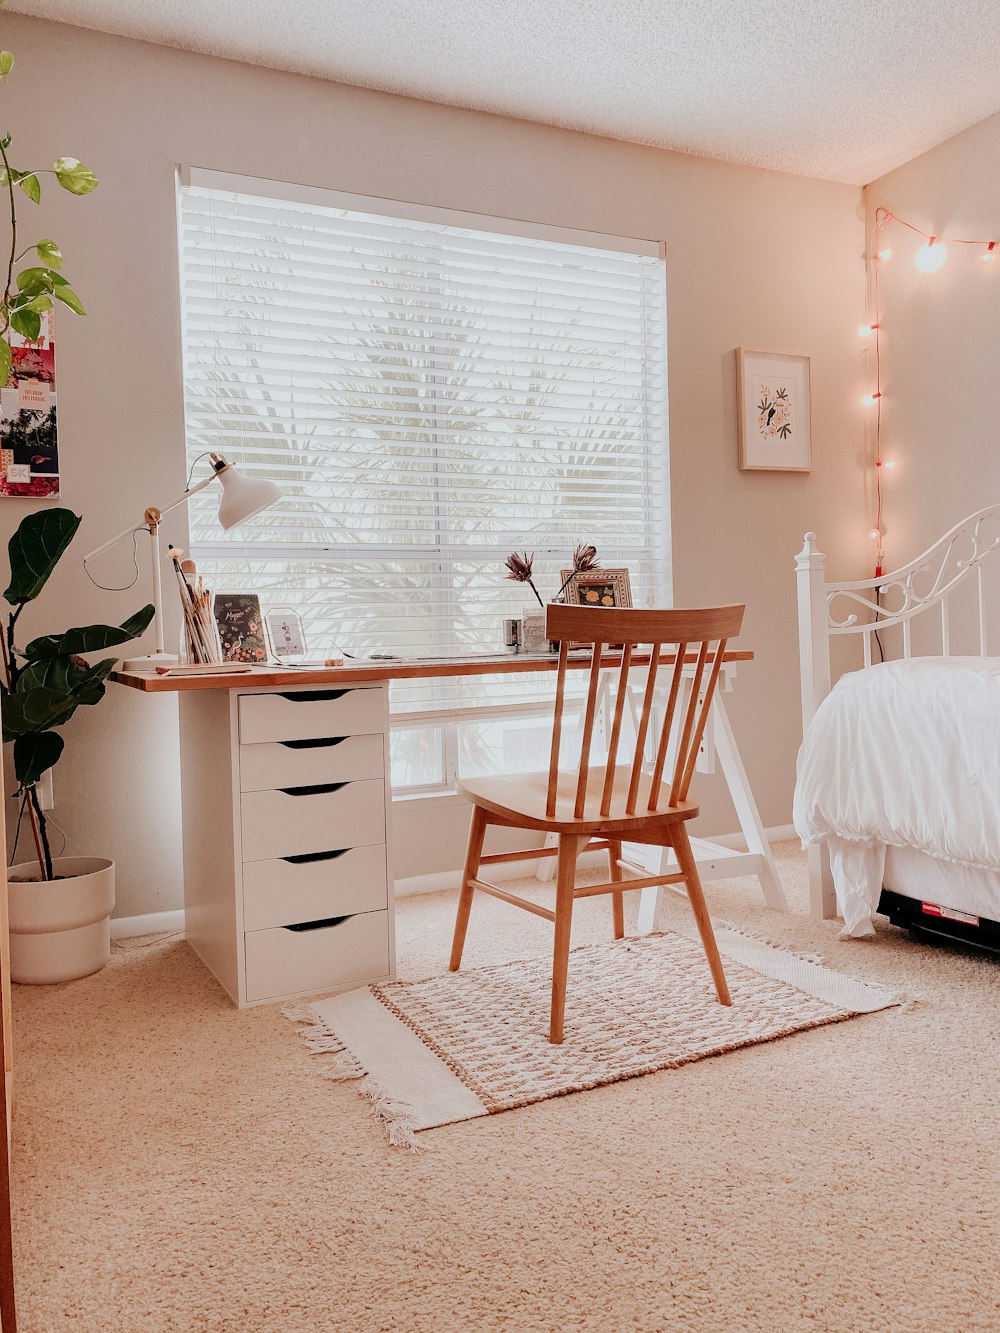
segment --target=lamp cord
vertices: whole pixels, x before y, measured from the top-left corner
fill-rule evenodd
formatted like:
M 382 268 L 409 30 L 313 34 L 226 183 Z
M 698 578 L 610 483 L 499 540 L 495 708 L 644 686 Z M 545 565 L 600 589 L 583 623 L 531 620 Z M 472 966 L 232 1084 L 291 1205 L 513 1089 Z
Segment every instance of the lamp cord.
M 146 530 L 145 525 L 141 525 L 133 530 L 133 548 L 132 557 L 135 573 L 131 581 L 124 585 L 106 585 L 99 582 L 90 571 L 86 558 L 83 562 L 83 568 L 93 585 L 102 590 L 111 591 L 123 591 L 132 588 L 140 578 L 140 573 L 137 558 L 137 550 L 138 532 Z

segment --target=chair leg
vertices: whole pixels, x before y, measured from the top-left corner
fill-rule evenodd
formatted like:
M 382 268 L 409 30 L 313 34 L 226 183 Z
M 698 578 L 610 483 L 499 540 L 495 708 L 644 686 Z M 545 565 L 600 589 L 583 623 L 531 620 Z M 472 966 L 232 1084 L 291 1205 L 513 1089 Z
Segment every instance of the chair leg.
M 701 882 L 686 828 L 681 821 L 671 827 L 670 835 L 677 857 L 679 868 L 685 879 L 688 895 L 720 1003 L 728 1006 L 732 1003 Z
M 449 971 L 457 971 L 461 964 L 468 925 L 475 890 L 472 883 L 478 874 L 486 829 L 488 821 L 484 810 L 475 804 L 473 809 L 452 947 L 449 965 Z
M 549 1041 L 553 1044 L 561 1044 L 563 1040 L 563 1028 L 577 860 L 581 846 L 586 840 L 574 835 L 560 835 L 559 842 L 555 912 L 555 930 Z
M 612 901 L 614 936 L 615 940 L 624 938 L 624 901 L 623 892 L 618 891 L 611 894 Z M 622 844 L 620 840 L 609 840 L 610 879 L 615 882 L 624 881 L 624 872 L 619 864 L 622 854 Z

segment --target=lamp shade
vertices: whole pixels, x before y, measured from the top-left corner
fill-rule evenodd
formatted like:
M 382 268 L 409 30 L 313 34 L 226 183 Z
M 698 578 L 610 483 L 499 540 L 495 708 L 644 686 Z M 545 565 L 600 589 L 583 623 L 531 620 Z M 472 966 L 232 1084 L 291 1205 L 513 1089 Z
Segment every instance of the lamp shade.
M 226 531 L 250 519 L 282 497 L 281 489 L 273 482 L 265 479 L 251 479 L 240 474 L 234 466 L 230 464 L 215 473 L 223 488 L 218 513 L 219 524 Z

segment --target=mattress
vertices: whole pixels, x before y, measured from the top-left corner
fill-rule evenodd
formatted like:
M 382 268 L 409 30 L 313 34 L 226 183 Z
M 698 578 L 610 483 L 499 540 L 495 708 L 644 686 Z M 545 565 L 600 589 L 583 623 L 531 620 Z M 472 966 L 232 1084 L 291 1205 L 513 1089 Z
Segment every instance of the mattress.
M 907 897 L 1000 922 L 1000 869 L 993 871 L 945 862 L 909 847 L 889 847 L 886 851 L 883 886 Z
M 943 905 L 1000 920 L 1000 658 L 925 658 L 883 663 L 844 676 L 822 702 L 810 724 L 799 755 L 792 819 L 804 845 L 826 843 L 845 937 L 872 935 L 872 919 L 884 884 L 886 852 L 893 852 L 893 876 L 916 877 L 906 896 L 931 897 L 919 886 L 930 882 L 942 888 L 948 900 Z M 917 866 L 909 859 L 911 852 L 924 854 Z

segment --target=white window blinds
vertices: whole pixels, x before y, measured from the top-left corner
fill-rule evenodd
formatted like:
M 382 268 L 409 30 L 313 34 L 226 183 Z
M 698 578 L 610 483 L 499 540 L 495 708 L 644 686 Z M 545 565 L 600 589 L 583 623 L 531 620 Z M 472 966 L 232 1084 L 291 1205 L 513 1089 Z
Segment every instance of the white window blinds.
M 536 583 L 544 598 L 554 595 L 575 543 L 593 542 L 604 565 L 629 568 L 635 604 L 666 601 L 669 592 L 666 427 L 665 279 L 656 246 L 607 238 L 517 234 L 517 224 L 434 220 L 427 210 L 349 200 L 323 192 L 245 181 L 196 174 L 179 192 L 187 450 L 191 461 L 208 449 L 220 452 L 250 475 L 271 477 L 284 489 L 284 501 L 229 535 L 214 522 L 215 498 L 208 491 L 191 503 L 192 551 L 215 590 L 258 590 L 266 606 L 294 607 L 302 614 L 310 648 L 413 655 L 499 650 L 502 619 L 535 605 L 529 588 L 505 580 L 504 558 L 514 547 L 535 553 Z M 498 679 L 465 686 L 469 702 L 510 701 L 512 684 Z M 417 689 L 397 692 L 396 707 L 428 707 Z

